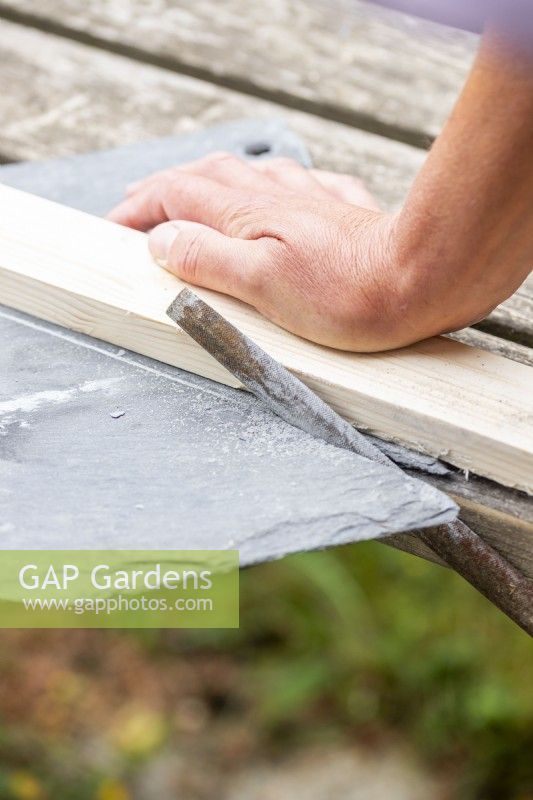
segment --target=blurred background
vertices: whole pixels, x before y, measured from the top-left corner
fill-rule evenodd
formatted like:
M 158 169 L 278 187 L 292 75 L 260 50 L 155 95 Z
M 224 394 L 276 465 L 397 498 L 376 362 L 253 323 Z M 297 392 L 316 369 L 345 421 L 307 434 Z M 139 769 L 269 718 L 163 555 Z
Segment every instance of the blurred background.
M 295 557 L 249 570 L 242 575 L 242 617 L 239 631 L 0 631 L 0 800 L 284 800 L 302 795 L 307 800 L 448 800 L 533 800 L 533 700 L 530 641 L 494 608 L 450 572 L 376 543 Z M 208 124 L 244 117 L 283 116 L 308 145 L 315 165 L 362 176 L 385 208 L 398 207 L 431 142 L 449 112 L 476 50 L 476 37 L 387 12 L 357 0 L 328 3 L 276 0 L 267 5 L 239 0 L 0 0 L 0 163 L 55 157 L 204 128 Z
M 288 800 L 300 795 L 313 800 L 386 798 L 390 800 L 474 800 L 529 800 L 532 796 L 533 709 L 530 640 L 458 577 L 443 569 L 373 542 L 326 552 L 301 555 L 248 570 L 242 575 L 241 630 L 184 631 L 0 631 L 0 797 L 6 800 L 119 800 L 157 798 L 161 800 Z

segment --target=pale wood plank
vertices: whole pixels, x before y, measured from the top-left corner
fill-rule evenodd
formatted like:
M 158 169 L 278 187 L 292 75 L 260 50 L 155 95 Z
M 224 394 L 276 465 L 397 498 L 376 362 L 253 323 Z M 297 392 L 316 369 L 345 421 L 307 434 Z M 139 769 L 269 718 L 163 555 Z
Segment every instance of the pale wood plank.
M 214 293 L 198 290 L 218 310 L 308 384 L 344 416 L 379 435 L 445 458 L 451 463 L 506 485 L 533 491 L 533 369 L 444 338 L 431 339 L 408 348 L 384 354 L 360 355 L 343 353 L 308 343 L 279 329 L 243 303 Z M 0 187 L 0 200 L 4 209 L 0 222 L 0 300 L 8 305 L 233 386 L 235 379 L 170 322 L 164 311 L 183 283 L 154 265 L 147 251 L 145 235 L 7 187 Z
M 451 108 L 472 61 L 477 45 L 477 37 L 355 0 L 276 0 L 268 5 L 231 0 L 182 0 L 178 5 L 170 0 L 130 0 L 126 3 L 117 0 L 43 0 L 38 5 L 32 0 L 1 0 L 0 11 L 30 15 L 32 22 L 56 25 L 74 35 L 88 36 L 112 49 L 134 48 L 137 57 L 159 62 L 178 71 L 187 71 L 297 106 L 359 126 L 363 125 L 420 142 L 437 134 Z

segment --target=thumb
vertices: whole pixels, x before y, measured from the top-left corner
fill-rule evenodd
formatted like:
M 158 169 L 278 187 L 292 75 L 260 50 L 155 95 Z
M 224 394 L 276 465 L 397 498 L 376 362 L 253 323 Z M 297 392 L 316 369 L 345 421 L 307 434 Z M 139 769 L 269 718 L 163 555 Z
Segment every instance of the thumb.
M 149 250 L 158 264 L 187 282 L 232 295 L 251 304 L 255 304 L 254 290 L 258 270 L 265 267 L 268 257 L 265 241 L 247 240 L 229 237 L 212 228 L 196 222 L 176 220 L 161 224 L 154 228 L 149 235 Z

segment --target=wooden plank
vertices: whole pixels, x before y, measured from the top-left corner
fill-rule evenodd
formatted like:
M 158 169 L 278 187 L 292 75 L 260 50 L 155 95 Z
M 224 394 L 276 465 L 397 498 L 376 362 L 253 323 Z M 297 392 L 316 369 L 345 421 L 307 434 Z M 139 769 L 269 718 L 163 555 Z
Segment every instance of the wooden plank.
M 43 0 L 37 6 L 33 0 L 0 0 L 0 13 L 56 30 L 181 72 L 203 77 L 219 83 L 341 121 L 422 145 L 439 132 L 473 60 L 478 37 L 426 22 L 357 0 L 278 0 L 265 11 L 264 5 L 236 0 L 182 0 L 178 5 L 170 0 L 131 0 L 127 3 L 116 0 Z
M 108 147 L 182 132 L 186 133 L 216 123 L 239 118 L 283 116 L 308 145 L 315 163 L 321 167 L 361 175 L 386 208 L 396 208 L 401 204 L 413 177 L 423 162 L 425 153 L 415 148 L 307 114 L 294 111 L 198 80 L 146 65 L 0 20 L 0 59 L 3 81 L 0 96 L 0 151 L 7 160 L 41 159 Z
M 153 70 L 115 58 L 107 59 L 87 48 L 67 45 L 59 39 L 23 30 L 17 26 L 1 25 L 3 71 L 9 78 L 0 97 L 3 119 L 11 122 L 8 138 L 11 158 L 44 157 L 144 139 L 148 136 L 180 131 L 247 113 L 252 101 L 255 114 L 260 104 L 230 92 L 201 91 L 205 86 L 199 81 L 164 81 L 165 70 Z M 317 140 L 312 142 L 313 155 L 317 162 L 344 171 L 350 162 L 359 171 L 368 161 L 371 181 L 380 165 L 379 158 L 384 158 L 384 168 L 374 185 L 374 192 L 389 206 L 397 204 L 410 179 L 405 173 L 404 162 L 411 148 L 395 149 L 387 142 L 387 152 L 380 154 L 382 147 L 379 137 L 355 137 L 350 133 L 340 136 L 340 150 L 326 151 L 319 136 L 335 136 L 345 126 L 324 126 L 323 133 L 308 115 L 298 115 L 298 124 L 292 123 L 305 135 L 310 127 Z M 471 479 L 466 486 L 475 500 L 464 500 L 465 488 L 461 486 L 452 491 L 463 507 L 468 502 L 475 507 L 475 520 L 479 533 L 493 532 L 493 543 L 513 561 L 518 547 L 523 552 L 532 533 L 531 524 L 526 528 L 514 518 L 527 519 L 527 501 L 522 499 L 518 504 L 507 491 L 487 518 L 487 506 L 498 495 L 492 483 L 489 490 L 479 493 L 479 482 Z M 532 351 L 478 331 L 467 330 L 453 336 L 529 364 Z M 263 103 L 261 113 L 272 113 L 273 106 Z M 387 154 L 394 151 L 393 163 L 387 163 Z M 473 526 L 474 517 L 465 518 Z M 59 114 L 53 112 L 59 102 Z M 77 103 L 68 105 L 74 96 Z
M 468 328 L 446 335 L 448 338 L 509 358 L 525 365 L 533 367 L 533 349 L 529 347 L 481 331 L 473 328 Z
M 530 276 L 512 298 L 501 305 L 484 320 L 476 326 L 480 330 L 498 336 L 510 339 L 529 348 L 533 348 L 533 275 Z
M 269 323 L 250 307 L 225 296 L 198 290 L 203 297 L 266 350 L 293 371 L 345 417 L 382 436 L 445 458 L 453 464 L 512 487 L 533 491 L 533 369 L 441 337 L 390 353 L 365 355 L 343 353 L 306 342 Z M 164 311 L 183 283 L 168 273 L 156 268 L 147 250 L 145 235 L 4 186 L 0 190 L 3 212 L 0 222 L 0 299 L 4 304 L 233 386 L 234 378 L 170 322 Z
M 460 505 L 460 518 L 503 555 L 526 576 L 533 580 L 533 503 L 530 497 L 523 493 L 507 489 L 483 478 L 471 475 L 466 476 L 462 473 L 456 473 L 450 476 L 423 476 L 425 480 L 449 495 Z M 390 537 L 387 542 L 401 549 L 441 563 L 415 534 L 403 534 Z

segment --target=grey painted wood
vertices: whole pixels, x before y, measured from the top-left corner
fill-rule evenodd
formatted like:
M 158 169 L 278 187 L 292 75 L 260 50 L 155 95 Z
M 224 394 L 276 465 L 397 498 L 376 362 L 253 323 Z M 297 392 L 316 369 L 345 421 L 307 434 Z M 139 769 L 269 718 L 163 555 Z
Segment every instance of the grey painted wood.
M 293 158 L 303 164 L 310 165 L 309 153 L 301 140 L 281 120 L 273 119 L 245 120 L 213 126 L 188 135 L 164 137 L 85 154 L 36 162 L 32 161 L 11 164 L 0 167 L 0 182 L 13 187 L 97 216 L 105 216 L 109 210 L 123 199 L 127 185 L 149 174 L 176 164 L 188 162 L 222 149 L 249 160 L 277 157 Z M 259 144 L 265 152 L 253 156 Z
M 419 20 L 357 0 L 277 0 L 267 5 L 239 0 L 181 0 L 179 4 L 166 0 L 128 0 L 88 0 L 82 4 L 75 0 L 0 0 L 0 12 L 26 15 L 32 24 L 47 25 L 113 49 L 184 72 L 197 75 L 323 115 L 422 144 L 439 131 L 454 102 L 470 66 L 477 46 L 476 36 Z
M 493 482 L 474 475 L 456 472 L 444 477 L 427 474 L 423 479 L 436 487 L 449 493 L 461 506 L 461 519 L 494 547 L 505 555 L 511 563 L 529 577 L 533 578 L 533 499 L 523 493 L 506 489 Z M 415 536 L 405 535 L 392 537 L 387 541 L 402 549 L 430 558 L 431 556 Z
M 508 301 L 501 305 L 481 323 L 477 327 L 481 330 L 501 337 L 510 339 L 529 348 L 533 348 L 533 276 L 530 276 L 515 295 Z

